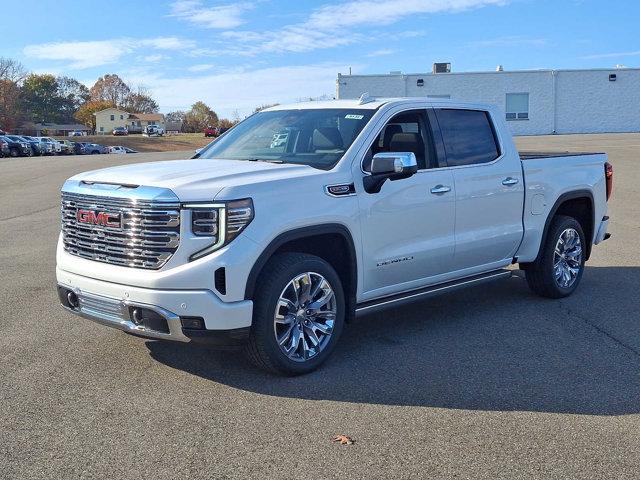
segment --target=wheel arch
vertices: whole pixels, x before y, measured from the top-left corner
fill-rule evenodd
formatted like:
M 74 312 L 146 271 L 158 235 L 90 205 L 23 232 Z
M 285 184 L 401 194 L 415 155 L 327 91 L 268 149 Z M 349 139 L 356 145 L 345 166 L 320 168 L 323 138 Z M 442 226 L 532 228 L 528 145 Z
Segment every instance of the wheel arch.
M 566 215 L 571 216 L 577 220 L 581 225 L 586 238 L 586 255 L 585 259 L 588 260 L 591 254 L 595 221 L 595 205 L 592 191 L 584 189 L 567 192 L 559 196 L 550 211 L 546 219 L 542 236 L 536 260 L 540 257 L 543 248 L 546 242 L 550 226 L 554 217 L 558 215 Z
M 296 252 L 312 254 L 324 259 L 335 269 L 343 283 L 347 305 L 346 319 L 350 320 L 353 316 L 355 309 L 357 285 L 357 260 L 355 246 L 351 232 L 345 225 L 337 223 L 330 223 L 318 225 L 303 227 L 281 233 L 269 243 L 259 256 L 250 271 L 246 284 L 244 298 L 248 300 L 253 298 L 261 272 L 269 260 L 274 255 L 281 252 Z M 340 242 L 337 247 L 334 242 Z

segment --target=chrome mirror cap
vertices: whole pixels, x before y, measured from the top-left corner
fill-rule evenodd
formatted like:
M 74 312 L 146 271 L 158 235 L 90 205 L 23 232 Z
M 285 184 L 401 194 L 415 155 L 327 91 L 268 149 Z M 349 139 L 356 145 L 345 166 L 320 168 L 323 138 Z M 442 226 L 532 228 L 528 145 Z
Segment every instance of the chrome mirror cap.
M 410 152 L 385 152 L 374 155 L 371 165 L 371 172 L 373 175 L 384 174 L 411 174 L 417 172 L 417 160 L 414 153 Z

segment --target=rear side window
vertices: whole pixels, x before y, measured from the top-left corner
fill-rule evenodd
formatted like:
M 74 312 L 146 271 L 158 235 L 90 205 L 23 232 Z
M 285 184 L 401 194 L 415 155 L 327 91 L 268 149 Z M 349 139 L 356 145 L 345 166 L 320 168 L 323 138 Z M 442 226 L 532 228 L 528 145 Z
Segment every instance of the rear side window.
M 456 109 L 437 109 L 436 113 L 446 152 L 448 166 L 457 166 L 479 164 L 490 162 L 498 158 L 500 152 L 493 126 L 488 113 L 484 111 Z

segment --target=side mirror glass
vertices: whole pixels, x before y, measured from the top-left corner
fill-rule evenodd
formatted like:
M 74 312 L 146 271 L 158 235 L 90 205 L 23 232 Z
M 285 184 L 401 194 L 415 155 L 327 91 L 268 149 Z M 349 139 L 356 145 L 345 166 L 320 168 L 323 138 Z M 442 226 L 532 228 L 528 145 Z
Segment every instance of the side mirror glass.
M 371 175 L 364 177 L 363 182 L 364 188 L 367 193 L 378 193 L 387 179 L 392 181 L 407 178 L 415 174 L 418 170 L 417 160 L 414 153 L 410 152 L 391 152 L 387 153 L 379 153 L 373 156 L 371 164 Z

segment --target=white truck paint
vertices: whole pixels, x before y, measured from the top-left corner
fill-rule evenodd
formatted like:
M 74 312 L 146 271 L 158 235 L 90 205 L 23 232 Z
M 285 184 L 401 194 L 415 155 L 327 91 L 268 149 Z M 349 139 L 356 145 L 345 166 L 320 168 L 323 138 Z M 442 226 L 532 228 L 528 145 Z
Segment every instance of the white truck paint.
M 545 296 L 568 296 L 577 286 L 592 245 L 607 238 L 607 199 L 611 189 L 605 154 L 519 154 L 499 111 L 493 106 L 417 99 L 364 99 L 356 101 L 315 102 L 273 107 L 251 117 L 188 160 L 128 165 L 79 174 L 63 185 L 63 228 L 57 248 L 57 281 L 62 304 L 72 312 L 136 335 L 189 342 L 207 339 L 213 343 L 248 343 L 251 356 L 262 367 L 285 373 L 302 373 L 317 367 L 332 350 L 343 323 L 357 312 L 367 312 L 456 287 L 504 276 L 503 268 L 517 262 L 525 269 L 532 288 Z M 166 258 L 156 264 L 158 231 L 180 238 Z M 173 227 L 154 225 L 160 208 L 174 212 Z M 556 274 L 563 265 L 571 282 L 563 287 L 564 277 Z M 288 331 L 284 347 L 277 344 Z M 552 255 L 554 272 L 545 256 Z

